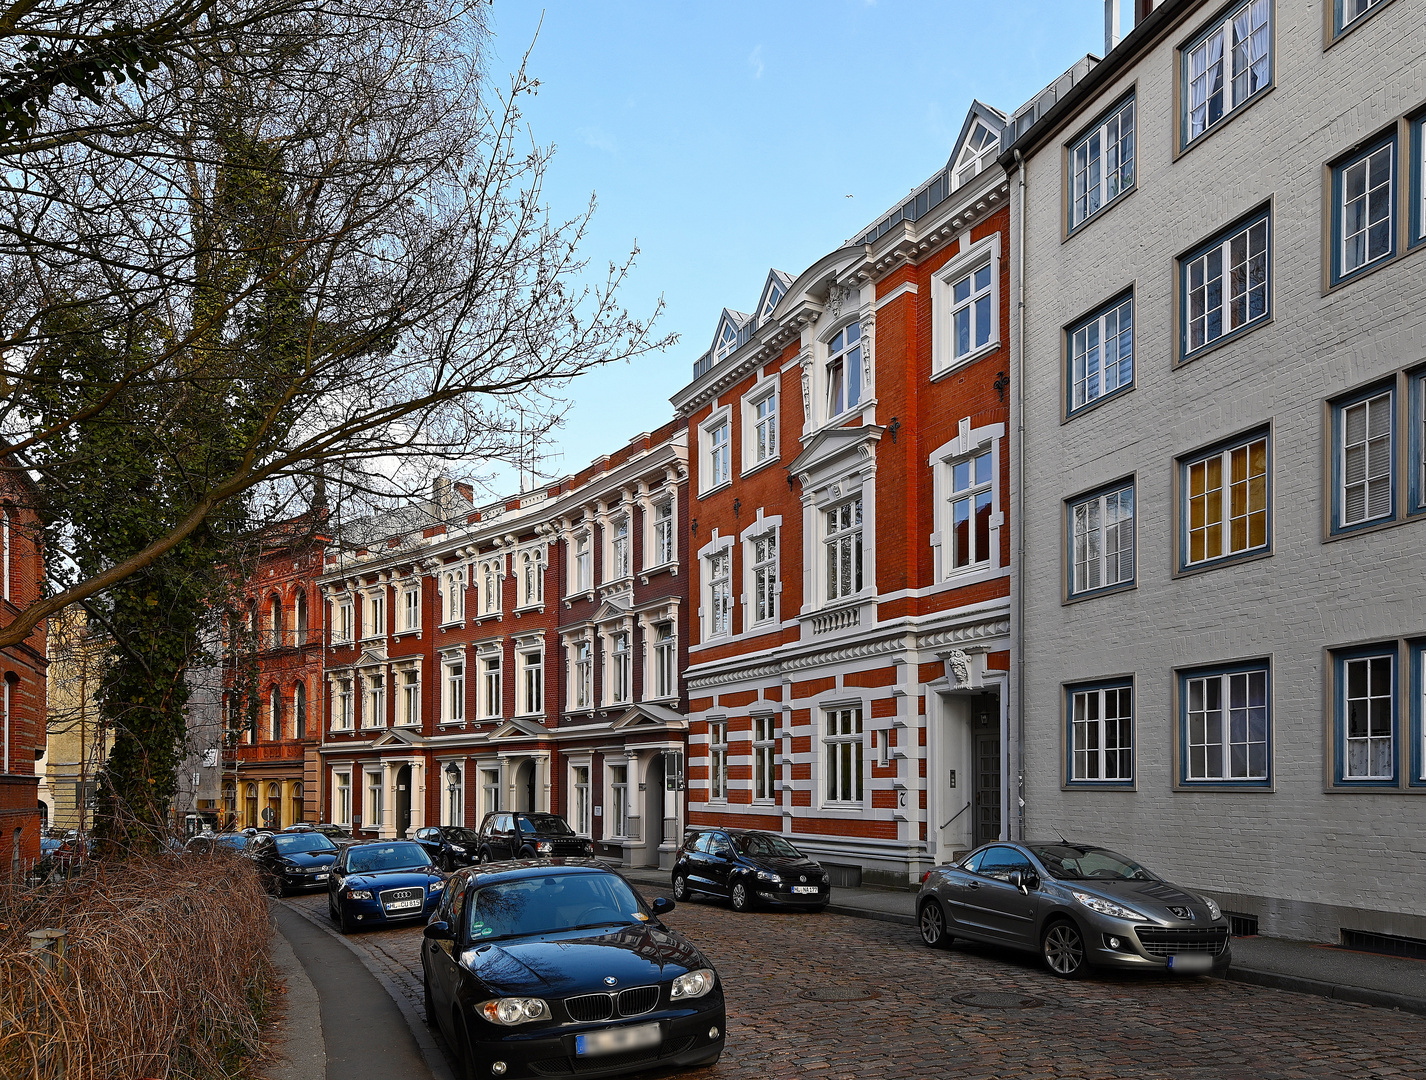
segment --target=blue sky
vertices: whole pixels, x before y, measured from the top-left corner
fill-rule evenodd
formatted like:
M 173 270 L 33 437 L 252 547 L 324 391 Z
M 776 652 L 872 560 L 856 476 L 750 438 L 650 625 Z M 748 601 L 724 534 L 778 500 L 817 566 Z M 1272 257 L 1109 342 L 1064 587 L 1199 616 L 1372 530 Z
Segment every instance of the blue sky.
M 631 313 L 650 313 L 661 294 L 667 306 L 658 326 L 681 337 L 669 351 L 584 375 L 570 388 L 573 406 L 542 467 L 558 477 L 672 418 L 669 397 L 690 380 L 692 363 L 709 346 L 722 307 L 751 311 L 770 266 L 795 274 L 878 217 L 946 162 L 973 97 L 1011 112 L 1087 53 L 1103 50 L 1103 0 L 786 0 L 691 2 L 680 0 L 495 0 L 491 75 L 502 80 L 536 36 L 530 68 L 542 84 L 525 115 L 536 141 L 557 146 L 544 192 L 555 216 L 573 216 L 594 193 L 599 205 L 584 251 L 596 272 L 638 244 L 642 254 L 623 298 Z

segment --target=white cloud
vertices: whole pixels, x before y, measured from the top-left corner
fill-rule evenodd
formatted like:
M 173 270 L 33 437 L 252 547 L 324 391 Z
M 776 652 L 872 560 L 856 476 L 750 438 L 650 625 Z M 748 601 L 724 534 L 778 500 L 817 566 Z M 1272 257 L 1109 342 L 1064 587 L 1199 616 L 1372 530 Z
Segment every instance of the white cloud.
M 607 153 L 613 154 L 618 152 L 618 147 L 612 137 L 598 127 L 585 126 L 577 129 L 577 134 L 584 143 L 589 146 Z
M 765 69 L 765 65 L 762 56 L 762 52 L 763 46 L 760 44 L 756 46 L 748 57 L 747 61 L 752 70 L 752 77 L 755 79 L 760 79 Z

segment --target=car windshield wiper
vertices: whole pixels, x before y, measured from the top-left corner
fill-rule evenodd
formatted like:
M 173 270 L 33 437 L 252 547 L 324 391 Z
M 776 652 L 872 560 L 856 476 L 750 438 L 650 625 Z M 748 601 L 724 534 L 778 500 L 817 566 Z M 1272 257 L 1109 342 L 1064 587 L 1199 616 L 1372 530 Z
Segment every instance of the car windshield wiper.
M 566 928 L 570 930 L 580 930 L 597 928 L 611 926 L 625 926 L 642 925 L 632 920 L 604 920 L 602 921 L 585 924 L 581 924 Z

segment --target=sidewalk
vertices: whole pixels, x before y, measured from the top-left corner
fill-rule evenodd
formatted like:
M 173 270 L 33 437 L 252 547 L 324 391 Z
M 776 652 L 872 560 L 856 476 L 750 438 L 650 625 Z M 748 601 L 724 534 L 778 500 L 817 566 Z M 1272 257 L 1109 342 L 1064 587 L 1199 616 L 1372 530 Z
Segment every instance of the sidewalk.
M 1227 979 L 1273 988 L 1426 1015 L 1426 961 L 1349 950 L 1332 946 L 1253 936 L 1232 939 L 1233 959 Z M 915 892 L 889 889 L 836 887 L 827 912 L 915 927 Z M 623 871 L 628 879 L 644 889 L 647 896 L 671 894 L 670 876 L 665 872 L 640 869 Z

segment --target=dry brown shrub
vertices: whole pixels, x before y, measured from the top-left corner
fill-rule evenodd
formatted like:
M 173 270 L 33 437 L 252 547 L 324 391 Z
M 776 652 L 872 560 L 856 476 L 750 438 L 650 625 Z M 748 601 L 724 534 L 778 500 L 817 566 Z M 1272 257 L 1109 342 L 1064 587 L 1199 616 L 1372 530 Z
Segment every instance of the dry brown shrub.
M 272 993 L 273 973 L 266 955 L 269 926 L 265 896 L 247 859 L 223 854 L 211 856 L 167 856 L 93 864 L 82 876 L 37 889 L 0 885 L 0 1076 L 12 1080 L 214 1080 L 244 1075 L 260 1051 L 260 1024 Z M 43 926 L 68 930 L 67 955 L 58 970 L 51 972 L 29 948 L 27 933 Z

